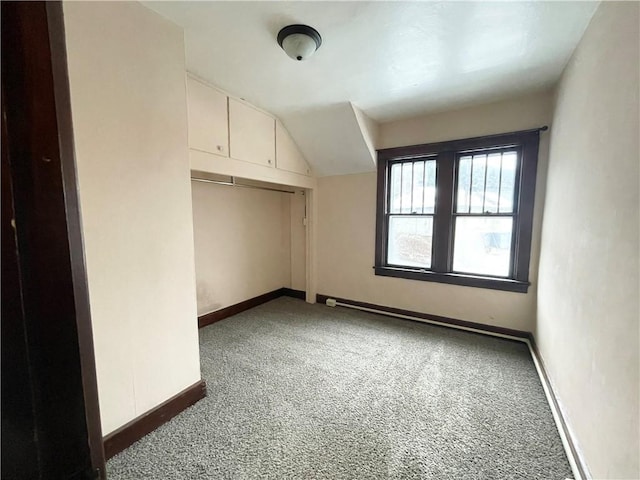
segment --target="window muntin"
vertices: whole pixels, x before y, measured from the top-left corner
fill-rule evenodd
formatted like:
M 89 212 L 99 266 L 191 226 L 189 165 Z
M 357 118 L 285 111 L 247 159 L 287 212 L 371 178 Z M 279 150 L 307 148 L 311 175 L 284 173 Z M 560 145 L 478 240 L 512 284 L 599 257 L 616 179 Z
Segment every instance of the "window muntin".
M 431 268 L 433 227 L 433 218 L 435 206 L 436 180 L 436 158 L 427 158 L 418 160 L 393 162 L 390 166 L 388 183 L 389 187 L 387 222 L 388 228 L 386 264 L 390 265 L 426 269 Z
M 436 171 L 436 159 L 431 157 L 426 159 L 398 161 L 390 163 L 389 174 L 389 187 L 388 210 L 390 214 L 433 214 L 435 205 Z
M 539 133 L 539 129 L 529 131 L 432 144 L 387 149 L 378 151 L 378 194 L 375 274 L 523 292 L 527 292 Z
M 512 273 L 511 263 L 513 241 L 515 181 L 521 149 L 514 147 L 504 149 L 481 150 L 459 154 L 456 160 L 456 199 L 453 226 L 454 230 L 453 239 L 452 272 L 509 278 Z M 387 231 L 387 264 L 392 266 L 425 269 L 431 269 L 433 241 L 433 217 L 435 210 L 437 157 L 390 162 Z
M 503 149 L 482 150 L 471 152 L 466 152 L 457 156 L 455 186 L 456 192 L 453 217 L 453 241 L 452 272 L 511 278 L 513 274 L 512 264 L 515 218 L 514 205 L 517 205 L 517 192 L 515 180 L 517 175 L 521 156 L 521 149 L 516 146 Z
M 513 212 L 516 176 L 520 149 L 514 148 L 510 148 L 500 151 L 478 152 L 461 154 L 458 159 L 457 172 L 457 200 L 456 213 L 509 213 Z

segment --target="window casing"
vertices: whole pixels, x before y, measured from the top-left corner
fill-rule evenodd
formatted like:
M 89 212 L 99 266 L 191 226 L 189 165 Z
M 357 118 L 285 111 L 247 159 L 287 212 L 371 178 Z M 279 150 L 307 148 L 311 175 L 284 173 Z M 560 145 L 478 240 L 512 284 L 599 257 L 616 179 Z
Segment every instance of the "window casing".
M 539 138 L 540 129 L 453 141 L 378 150 L 378 182 L 375 274 L 380 275 L 527 293 Z

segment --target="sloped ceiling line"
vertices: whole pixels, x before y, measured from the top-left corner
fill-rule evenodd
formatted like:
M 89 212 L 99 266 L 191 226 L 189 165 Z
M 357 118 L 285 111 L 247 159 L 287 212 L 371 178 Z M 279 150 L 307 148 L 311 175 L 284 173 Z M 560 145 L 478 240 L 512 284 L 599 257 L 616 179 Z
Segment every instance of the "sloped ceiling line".
M 202 78 L 280 118 L 315 171 L 322 176 L 372 171 L 375 167 L 375 121 L 383 123 L 502 100 L 550 88 L 556 83 L 597 7 L 599 2 L 541 1 L 500 2 L 401 1 L 391 2 L 369 1 L 146 1 L 142 3 L 184 29 L 187 68 Z M 308 24 L 319 31 L 323 39 L 321 48 L 305 62 L 292 61 L 282 50 L 276 40 L 278 29 L 293 23 Z

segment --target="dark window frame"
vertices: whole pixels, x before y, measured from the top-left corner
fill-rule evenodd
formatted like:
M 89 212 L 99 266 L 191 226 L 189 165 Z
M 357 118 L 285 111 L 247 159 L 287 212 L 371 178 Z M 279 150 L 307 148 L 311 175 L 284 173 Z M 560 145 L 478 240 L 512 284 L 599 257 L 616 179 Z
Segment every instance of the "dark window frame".
M 539 147 L 539 133 L 548 127 L 537 129 L 434 143 L 391 148 L 378 150 L 376 222 L 375 275 L 386 276 L 524 293 L 528 292 L 535 193 Z M 484 150 L 504 149 L 513 146 L 521 150 L 521 157 L 517 167 L 515 188 L 517 192 L 515 200 L 513 238 L 511 254 L 512 265 L 510 278 L 458 273 L 452 273 L 455 210 L 455 194 L 458 159 L 462 154 Z M 431 269 L 392 266 L 387 264 L 388 216 L 388 195 L 390 166 L 399 161 L 423 160 L 429 157 L 436 158 L 436 196 L 434 216 L 434 230 Z

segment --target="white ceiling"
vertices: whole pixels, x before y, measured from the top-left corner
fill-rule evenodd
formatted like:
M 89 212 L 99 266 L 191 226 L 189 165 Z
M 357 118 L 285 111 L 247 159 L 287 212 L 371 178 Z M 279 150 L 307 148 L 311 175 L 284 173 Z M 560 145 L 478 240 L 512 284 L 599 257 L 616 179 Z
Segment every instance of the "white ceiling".
M 330 2 L 312 1 L 282 2 L 142 2 L 147 6 L 185 28 L 186 60 L 188 70 L 222 88 L 280 117 L 289 129 L 293 119 L 351 102 L 374 120 L 383 122 L 425 113 L 487 102 L 549 87 L 556 82 L 598 5 L 594 2 L 381 2 L 359 1 Z M 280 28 L 293 23 L 309 24 L 320 32 L 324 41 L 317 53 L 305 62 L 292 61 L 277 45 L 276 36 Z M 318 158 L 309 158 L 317 169 Z M 299 144 L 310 143 L 296 137 Z

